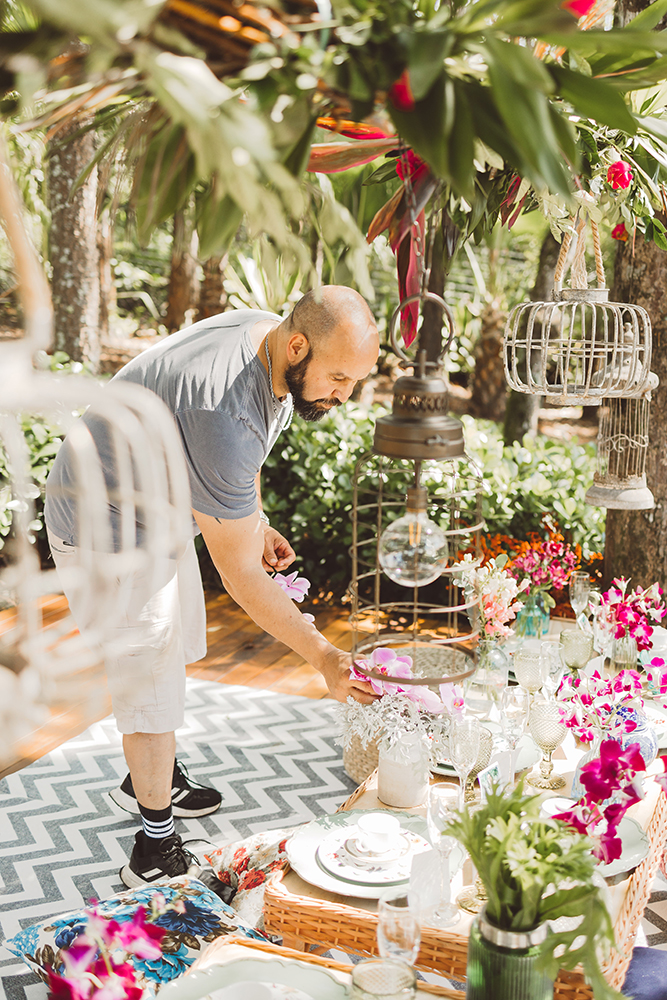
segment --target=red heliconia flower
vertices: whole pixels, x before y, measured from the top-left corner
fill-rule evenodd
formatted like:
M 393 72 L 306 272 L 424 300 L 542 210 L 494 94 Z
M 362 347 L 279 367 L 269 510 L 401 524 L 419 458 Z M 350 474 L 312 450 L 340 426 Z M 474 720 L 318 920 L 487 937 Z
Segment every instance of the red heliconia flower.
M 563 8 L 571 12 L 575 17 L 580 18 L 588 14 L 597 0 L 566 0 L 562 5 Z
M 610 165 L 607 172 L 607 180 L 613 189 L 627 189 L 630 185 L 633 179 L 633 174 L 629 164 L 622 160 L 617 160 Z
M 629 234 L 624 223 L 619 223 L 612 229 L 611 233 L 611 237 L 616 240 L 624 242 L 627 242 Z
M 409 112 L 413 111 L 415 107 L 415 103 L 410 84 L 409 75 L 409 70 L 405 69 L 399 78 L 392 85 L 389 90 L 389 97 L 391 102 L 398 111 Z

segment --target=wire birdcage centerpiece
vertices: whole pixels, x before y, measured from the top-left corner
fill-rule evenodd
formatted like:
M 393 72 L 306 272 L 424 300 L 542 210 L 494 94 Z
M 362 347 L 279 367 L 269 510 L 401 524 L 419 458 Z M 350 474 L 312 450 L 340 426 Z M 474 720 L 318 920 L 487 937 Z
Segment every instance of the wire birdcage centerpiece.
M 637 510 L 654 508 L 655 502 L 653 495 L 647 484 L 645 467 L 649 441 L 649 429 L 651 393 L 659 384 L 658 376 L 651 372 L 648 390 L 639 397 L 624 399 L 613 398 L 604 401 L 600 408 L 597 444 L 597 465 L 593 483 L 587 492 L 585 499 L 588 504 L 609 509 Z
M 470 676 L 476 667 L 465 644 L 480 634 L 473 625 L 478 600 L 463 601 L 449 567 L 463 551 L 480 551 L 482 474 L 465 452 L 462 423 L 447 415 L 447 384 L 439 369 L 454 332 L 453 318 L 445 302 L 433 293 L 425 292 L 401 302 L 390 323 L 390 339 L 403 368 L 413 367 L 413 373 L 399 378 L 394 385 L 392 412 L 376 421 L 373 450 L 363 455 L 356 465 L 353 481 L 351 615 L 354 632 L 353 658 L 368 657 L 376 648 L 389 647 L 412 657 L 414 679 L 400 679 L 402 685 L 427 681 L 433 687 Z M 443 350 L 436 362 L 427 362 L 424 350 L 411 360 L 397 341 L 395 330 L 401 311 L 414 300 L 437 302 L 448 327 Z
M 604 272 L 597 227 L 591 219 L 596 266 L 597 288 L 588 288 L 585 261 L 585 222 L 581 218 L 576 225 L 576 242 L 571 274 L 571 287 L 562 289 L 562 281 L 572 237 L 569 232 L 564 235 L 555 275 L 553 301 L 521 303 L 509 314 L 504 337 L 504 361 L 507 384 L 515 391 L 544 396 L 551 405 L 596 405 L 607 399 L 639 396 L 647 389 L 650 375 L 652 336 L 650 318 L 645 309 L 635 304 L 610 302 Z

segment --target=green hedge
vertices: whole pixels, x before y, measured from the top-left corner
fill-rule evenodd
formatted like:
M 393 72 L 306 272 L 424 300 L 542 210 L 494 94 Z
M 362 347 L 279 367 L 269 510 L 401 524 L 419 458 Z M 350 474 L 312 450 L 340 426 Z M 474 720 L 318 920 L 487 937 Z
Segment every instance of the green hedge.
M 299 557 L 298 566 L 318 590 L 342 594 L 350 578 L 352 477 L 357 459 L 372 446 L 374 414 L 351 403 L 326 415 L 319 423 L 306 423 L 297 419 L 278 442 L 265 465 L 262 479 L 264 506 L 274 526 L 288 537 Z M 524 539 L 529 531 L 540 531 L 545 514 L 551 517 L 569 539 L 582 545 L 585 555 L 603 548 L 604 511 L 586 505 L 583 497 L 592 480 L 595 467 L 595 446 L 582 446 L 541 437 L 504 448 L 499 427 L 493 423 L 464 416 L 467 449 L 482 469 L 485 482 L 482 507 L 488 534 L 504 533 Z M 376 408 L 375 415 L 385 410 Z

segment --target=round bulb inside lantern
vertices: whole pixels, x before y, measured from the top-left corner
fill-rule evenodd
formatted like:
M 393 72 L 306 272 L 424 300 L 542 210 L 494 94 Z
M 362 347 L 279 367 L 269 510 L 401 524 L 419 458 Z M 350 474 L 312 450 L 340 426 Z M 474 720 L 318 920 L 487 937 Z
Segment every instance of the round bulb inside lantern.
M 447 538 L 442 529 L 426 515 L 426 491 L 422 486 L 409 489 L 406 514 L 389 525 L 382 534 L 379 543 L 379 562 L 384 573 L 395 583 L 410 587 L 425 586 L 435 581 L 442 573 L 446 567 L 449 554 Z

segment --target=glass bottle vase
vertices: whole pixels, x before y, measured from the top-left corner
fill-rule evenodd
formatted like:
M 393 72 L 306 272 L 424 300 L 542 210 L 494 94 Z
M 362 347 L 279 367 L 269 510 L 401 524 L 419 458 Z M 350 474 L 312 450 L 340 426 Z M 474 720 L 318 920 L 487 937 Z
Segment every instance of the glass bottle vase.
M 522 637 L 532 637 L 541 638 L 549 632 L 550 614 L 545 605 L 544 596 L 540 590 L 529 592 L 525 598 L 523 606 L 517 614 L 513 627 L 516 635 Z
M 638 658 L 638 652 L 636 640 L 631 636 L 627 635 L 621 638 L 614 638 L 611 645 L 610 658 L 610 666 L 614 673 L 618 672 L 624 669 L 636 669 Z

